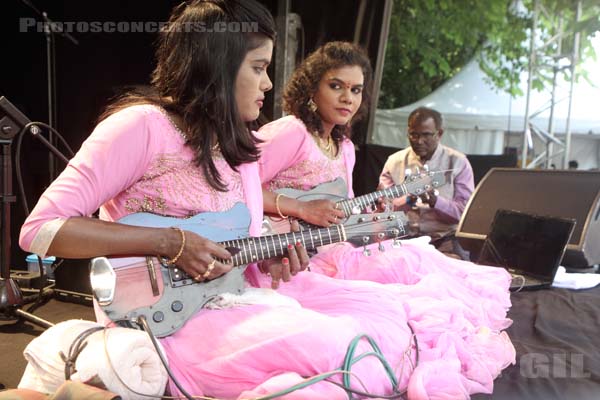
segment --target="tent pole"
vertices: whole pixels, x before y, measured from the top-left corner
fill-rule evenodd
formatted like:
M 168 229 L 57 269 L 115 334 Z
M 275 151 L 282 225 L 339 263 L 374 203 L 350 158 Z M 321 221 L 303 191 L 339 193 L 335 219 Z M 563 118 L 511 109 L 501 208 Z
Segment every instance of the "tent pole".
M 385 54 L 392 14 L 392 0 L 385 0 L 383 15 L 382 28 L 380 32 L 380 36 L 378 46 L 377 57 L 374 71 L 372 96 L 368 118 L 367 132 L 366 139 L 366 143 L 372 143 L 374 131 L 374 125 L 377 107 L 380 91 L 381 82 L 383 74 L 383 66 L 385 58 Z
M 555 136 L 554 129 L 554 111 L 556 103 L 556 95 L 557 79 L 559 71 L 559 67 L 558 62 L 561 56 L 562 48 L 563 24 L 562 14 L 559 18 L 558 30 L 557 37 L 558 37 L 557 44 L 557 49 L 553 61 L 553 75 L 551 97 L 550 114 L 548 124 L 548 134 L 553 137 Z M 554 145 L 551 140 L 547 147 L 548 156 L 546 160 L 545 166 L 548 170 L 551 166 L 554 155 Z
M 523 139 L 522 145 L 521 166 L 523 168 L 527 168 L 527 161 L 529 141 L 528 139 L 530 135 L 529 130 L 530 97 L 532 88 L 534 70 L 534 66 L 536 61 L 536 52 L 535 45 L 536 31 L 539 8 L 539 1 L 535 0 L 532 21 L 530 41 L 530 50 L 528 68 L 528 77 L 526 99 L 526 105 L 524 118 Z
M 571 72 L 569 94 L 569 102 L 565 133 L 565 149 L 563 161 L 563 168 L 567 170 L 570 156 L 571 138 L 571 128 L 570 123 L 573 99 L 574 86 L 575 82 L 576 66 L 578 62 L 580 41 L 580 33 L 578 30 L 574 35 L 574 39 L 573 50 L 571 56 L 571 63 L 570 68 Z M 579 0 L 577 3 L 575 23 L 580 21 L 582 10 L 582 2 Z

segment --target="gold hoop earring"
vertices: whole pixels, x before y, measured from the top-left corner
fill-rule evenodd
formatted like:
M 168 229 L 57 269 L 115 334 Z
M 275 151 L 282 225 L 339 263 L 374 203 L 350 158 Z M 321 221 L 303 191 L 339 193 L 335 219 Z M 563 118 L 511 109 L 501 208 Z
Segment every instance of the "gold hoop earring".
M 317 105 L 312 98 L 309 98 L 308 103 L 307 101 L 307 106 L 311 112 L 316 113 L 317 109 L 318 109 Z

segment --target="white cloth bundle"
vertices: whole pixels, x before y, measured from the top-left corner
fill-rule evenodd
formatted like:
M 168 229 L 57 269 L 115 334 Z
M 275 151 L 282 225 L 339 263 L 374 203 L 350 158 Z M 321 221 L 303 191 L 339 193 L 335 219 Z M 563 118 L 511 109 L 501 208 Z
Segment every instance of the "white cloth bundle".
M 600 284 L 600 275 L 595 273 L 567 273 L 566 270 L 563 266 L 559 266 L 553 282 L 553 287 L 556 287 L 570 289 L 585 289 L 594 287 Z
M 168 375 L 148 335 L 142 331 L 117 327 L 95 332 L 86 338 L 87 344 L 77 358 L 75 365 L 76 372 L 70 378 L 75 381 L 87 382 L 95 377 L 99 378 L 109 391 L 119 395 L 124 399 L 149 399 L 142 394 L 161 397 L 164 393 Z M 65 380 L 65 364 L 59 353 L 69 354 L 69 349 L 74 340 L 83 332 L 90 328 L 102 326 L 94 322 L 79 320 L 67 320 L 50 328 L 29 343 L 24 352 L 28 365 L 18 387 L 35 390 L 45 393 L 53 393 Z M 126 388 L 121 381 L 127 383 Z

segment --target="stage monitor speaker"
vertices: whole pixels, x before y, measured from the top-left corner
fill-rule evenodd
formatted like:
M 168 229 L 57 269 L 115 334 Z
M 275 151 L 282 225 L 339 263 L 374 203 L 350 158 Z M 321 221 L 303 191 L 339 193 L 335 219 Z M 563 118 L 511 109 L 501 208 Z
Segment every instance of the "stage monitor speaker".
M 471 259 L 477 256 L 490 229 L 491 224 L 497 209 L 510 209 L 532 214 L 570 218 L 576 219 L 576 226 L 568 245 L 561 265 L 576 268 L 584 268 L 600 263 L 600 171 L 558 170 L 538 170 L 507 168 L 493 168 L 488 172 L 477 186 L 464 211 L 458 226 L 456 235 L 463 247 L 471 252 Z

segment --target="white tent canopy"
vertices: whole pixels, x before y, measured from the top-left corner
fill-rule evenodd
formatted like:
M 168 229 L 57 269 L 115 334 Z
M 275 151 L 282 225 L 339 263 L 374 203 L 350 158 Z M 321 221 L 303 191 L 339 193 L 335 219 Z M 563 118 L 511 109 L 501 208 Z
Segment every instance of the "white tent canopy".
M 420 106 L 433 108 L 441 112 L 444 118 L 445 134 L 442 141 L 446 144 L 468 154 L 501 154 L 505 146 L 521 148 L 526 104 L 526 95 L 513 98 L 507 93 L 494 90 L 486 81 L 485 75 L 478 65 L 477 61 L 472 60 L 460 72 L 429 95 L 418 101 L 402 108 L 387 110 L 377 110 L 376 115 L 372 143 L 396 147 L 404 147 L 408 145 L 406 138 L 407 119 L 411 111 Z M 597 87 L 582 79 L 575 85 L 570 124 L 572 139 L 570 159 L 578 159 L 581 168 L 598 168 L 600 155 L 600 107 L 597 102 L 600 97 L 600 62 L 592 62 L 583 67 L 589 72 L 590 79 Z M 566 121 L 568 113 L 568 93 L 569 83 L 561 80 L 558 86 L 554 111 L 554 131 L 560 137 L 566 132 Z M 550 114 L 549 107 L 551 96 L 549 92 L 531 91 L 530 115 L 539 113 L 533 121 L 539 127 L 547 131 Z M 525 76 L 520 88 L 526 93 L 527 77 Z M 536 143 L 536 155 L 541 149 L 541 143 Z M 595 42 L 600 45 L 600 39 Z M 597 47 L 600 55 L 600 46 Z

